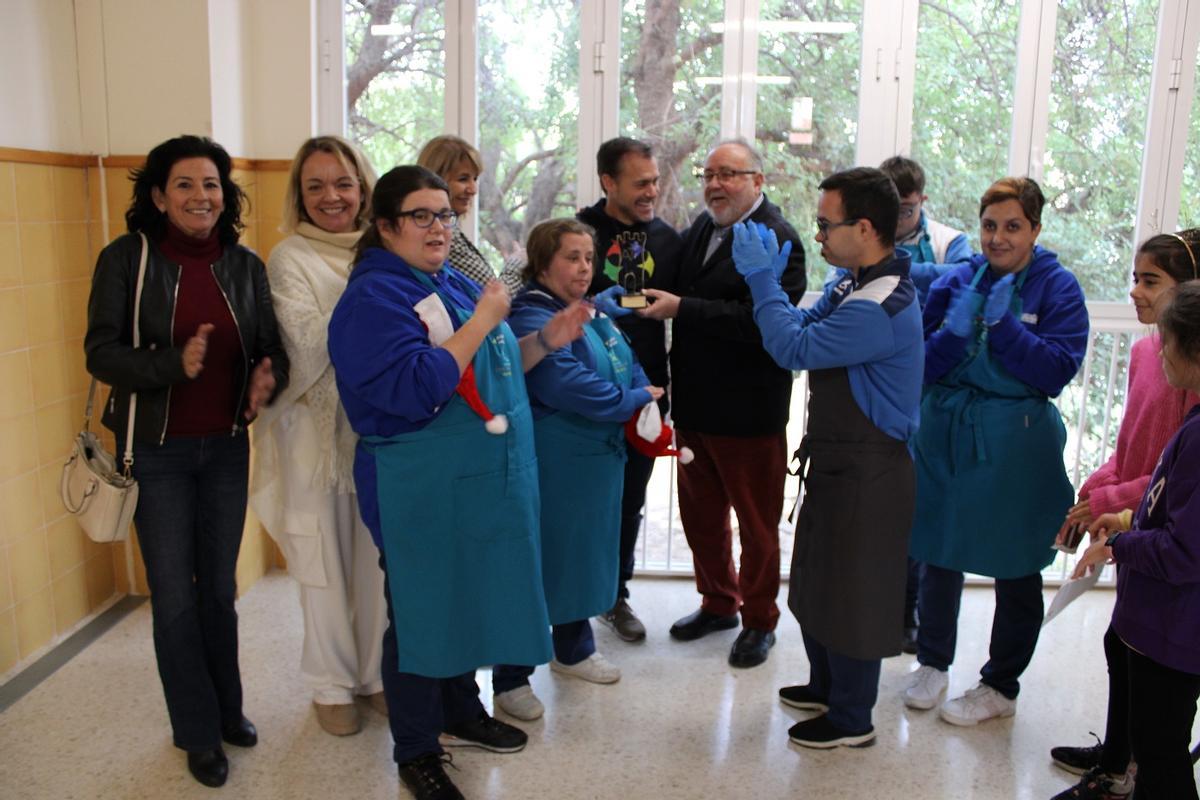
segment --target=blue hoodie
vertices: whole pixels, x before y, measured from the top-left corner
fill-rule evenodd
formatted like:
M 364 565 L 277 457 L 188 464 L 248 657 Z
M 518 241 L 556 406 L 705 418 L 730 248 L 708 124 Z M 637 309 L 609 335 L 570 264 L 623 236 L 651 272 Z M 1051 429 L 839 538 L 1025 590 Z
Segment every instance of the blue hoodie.
M 525 375 L 533 415 L 536 420 L 560 410 L 573 412 L 591 421 L 624 423 L 638 410 L 651 401 L 649 393 L 643 389 L 650 382 L 633 355 L 631 388 L 625 389 L 597 375 L 594 354 L 583 336 L 571 344 L 549 354 Z M 518 337 L 537 331 L 566 304 L 537 282 L 531 282 L 514 298 L 509 323 Z
M 391 436 L 422 429 L 437 417 L 454 394 L 460 378 L 457 362 L 447 350 L 433 345 L 413 305 L 432 294 L 402 259 L 382 248 L 369 248 L 350 273 L 348 284 L 333 312 L 328 330 L 328 346 L 341 401 L 353 430 L 360 436 Z M 354 474 L 361 515 L 378 547 L 382 543 L 376 486 L 376 472 L 374 456 L 360 443 L 356 450 Z M 462 309 L 473 311 L 477 285 L 447 266 L 429 278 Z M 455 331 L 462 325 L 456 314 L 449 315 Z
M 1089 319 L 1083 294 L 1075 277 L 1060 265 L 1054 252 L 1035 245 L 1020 294 L 1022 302 L 1020 320 L 1010 311 L 988 330 L 988 344 L 992 354 L 1013 376 L 1050 397 L 1056 397 L 1076 374 L 1086 353 L 1089 330 Z M 958 337 L 941 326 L 950 302 L 956 291 L 968 290 L 977 270 L 988 262 L 985 255 L 977 255 L 936 280 L 932 286 L 924 310 L 924 324 L 926 339 L 925 382 L 932 385 L 945 376 L 967 356 L 969 338 Z M 988 268 L 975 289 L 986 296 L 997 277 Z

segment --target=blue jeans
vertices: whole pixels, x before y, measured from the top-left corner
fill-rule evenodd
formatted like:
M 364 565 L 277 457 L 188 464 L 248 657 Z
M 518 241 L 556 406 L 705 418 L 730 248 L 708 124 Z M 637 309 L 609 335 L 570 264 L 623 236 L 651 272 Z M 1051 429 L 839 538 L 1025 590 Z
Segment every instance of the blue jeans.
M 1010 579 L 995 578 L 994 586 L 996 605 L 990 639 L 989 660 L 981 670 L 981 682 L 1013 700 L 1019 694 L 1019 678 L 1032 659 L 1044 614 L 1041 573 Z M 925 563 L 920 580 L 918 614 L 920 622 L 918 630 L 918 662 L 946 672 L 954 659 L 958 617 L 964 580 L 963 573 Z
M 247 435 L 243 433 L 171 438 L 159 446 L 135 444 L 133 473 L 139 484 L 139 499 L 134 518 L 151 594 L 154 647 L 176 747 L 190 752 L 220 747 L 222 726 L 235 724 L 242 719 L 242 698 L 238 654 L 235 572 L 246 511 L 249 454 Z
M 881 665 L 881 659 L 864 660 L 838 654 L 829 650 L 807 634 L 803 634 L 803 640 L 810 665 L 810 677 L 808 687 L 816 696 L 825 698 L 829 708 L 827 715 L 828 721 L 841 730 L 856 734 L 872 731 L 872 711 L 877 699 Z
M 477 719 L 485 710 L 480 701 L 474 671 L 449 678 L 436 678 L 400 672 L 398 668 L 398 646 L 385 560 L 381 550 L 380 567 L 384 573 L 384 591 L 388 623 L 382 639 L 381 673 L 389 724 L 393 739 L 393 757 L 397 764 L 403 764 L 425 755 L 443 753 L 438 738 L 443 731 L 461 722 Z
M 563 664 L 569 665 L 578 663 L 586 659 L 595 652 L 594 636 L 589 619 L 561 624 L 552 626 L 552 637 L 555 659 Z M 535 670 L 534 666 L 514 665 L 496 665 L 493 669 L 493 692 L 497 694 L 515 689 L 529 683 L 529 678 Z

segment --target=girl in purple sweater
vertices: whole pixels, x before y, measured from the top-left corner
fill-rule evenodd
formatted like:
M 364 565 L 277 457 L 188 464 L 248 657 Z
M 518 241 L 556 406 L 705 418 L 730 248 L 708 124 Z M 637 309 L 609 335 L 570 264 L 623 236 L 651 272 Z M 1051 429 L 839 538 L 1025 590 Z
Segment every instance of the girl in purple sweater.
M 1074 578 L 1111 561 L 1117 564 L 1117 600 L 1105 644 L 1111 676 L 1124 672 L 1128 691 L 1128 725 L 1114 727 L 1111 716 L 1100 766 L 1086 774 L 1080 784 L 1059 797 L 1108 797 L 1124 795 L 1129 789 L 1113 782 L 1121 777 L 1104 771 L 1112 749 L 1137 761 L 1137 800 L 1196 800 L 1197 794 L 1189 748 L 1197 700 L 1200 695 L 1200 425 L 1200 407 L 1193 407 L 1162 453 L 1135 515 L 1128 510 L 1101 515 L 1090 526 L 1094 541 L 1080 559 Z M 1181 283 L 1159 317 L 1162 369 L 1170 386 L 1200 392 L 1200 282 Z M 1196 247 L 1189 239 L 1184 244 L 1193 256 Z
M 1160 338 L 1157 332 L 1136 342 L 1131 349 L 1127 400 L 1115 450 L 1109 460 L 1087 479 L 1079 491 L 1079 502 L 1068 511 L 1057 541 L 1061 545 L 1074 525 L 1087 530 L 1099 516 L 1135 507 L 1146 489 L 1163 448 L 1181 424 L 1188 410 L 1200 400 L 1195 393 L 1169 385 L 1159 362 Z M 1062 796 L 1079 798 L 1119 796 L 1132 785 L 1123 779 L 1129 762 L 1128 727 L 1128 681 L 1124 670 L 1123 645 L 1111 630 L 1105 639 L 1106 655 L 1110 665 L 1106 742 L 1084 747 L 1055 747 L 1050 751 L 1054 764 L 1072 773 L 1085 774 L 1099 766 L 1097 776 L 1090 775 Z M 1158 234 L 1141 244 L 1135 262 L 1131 295 L 1139 321 L 1148 325 L 1155 324 L 1169 294 L 1179 284 L 1197 277 L 1191 256 L 1200 246 L 1200 230 L 1193 229 L 1174 234 Z

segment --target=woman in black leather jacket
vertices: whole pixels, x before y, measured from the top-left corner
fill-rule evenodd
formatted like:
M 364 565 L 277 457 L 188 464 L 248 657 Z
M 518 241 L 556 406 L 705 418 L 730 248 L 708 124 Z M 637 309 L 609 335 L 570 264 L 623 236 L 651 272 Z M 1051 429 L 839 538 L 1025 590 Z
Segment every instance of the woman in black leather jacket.
M 205 137 L 182 136 L 157 145 L 134 175 L 133 199 L 125 218 L 129 232 L 101 251 L 93 278 L 85 343 L 88 372 L 111 387 L 102 422 L 116 434 L 118 455 L 123 452 L 131 395 L 136 394 L 132 471 L 141 489 L 134 521 L 151 591 L 155 650 L 176 746 L 188 752 L 188 768 L 197 780 L 209 786 L 223 785 L 229 772 L 221 741 L 248 748 L 257 742 L 256 730 L 243 714 L 238 662 L 235 567 L 245 518 L 249 452 L 246 428 L 259 410 L 287 385 L 288 363 L 275 321 L 264 264 L 254 253 L 238 244 L 245 196 L 231 178 L 231 159 L 223 148 Z M 134 301 L 143 247 L 147 255 L 138 317 L 139 347 L 133 345 Z

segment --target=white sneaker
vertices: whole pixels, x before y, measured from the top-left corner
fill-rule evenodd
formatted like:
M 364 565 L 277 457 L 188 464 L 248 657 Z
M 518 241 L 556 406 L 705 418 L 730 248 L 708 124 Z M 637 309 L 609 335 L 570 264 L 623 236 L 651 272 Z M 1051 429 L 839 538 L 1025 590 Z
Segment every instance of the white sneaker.
M 920 665 L 918 669 L 910 673 L 910 682 L 903 692 L 903 697 L 905 705 L 910 708 L 922 710 L 932 709 L 937 705 L 948 686 L 948 673 L 928 665 Z
M 980 683 L 959 697 L 948 701 L 941 706 L 940 715 L 943 720 L 952 724 L 962 726 L 973 726 L 988 719 L 1014 716 L 1016 708 L 1016 701 L 1007 698 L 993 688 Z
M 494 706 L 507 714 L 520 720 L 531 721 L 542 717 L 545 709 L 541 701 L 534 693 L 529 685 L 523 685 L 505 692 L 494 694 Z
M 567 665 L 560 662 L 556 659 L 551 662 L 550 666 L 553 671 L 598 684 L 609 684 L 617 682 L 621 676 L 620 669 L 606 660 L 600 653 L 595 652 L 586 659 L 575 664 Z

